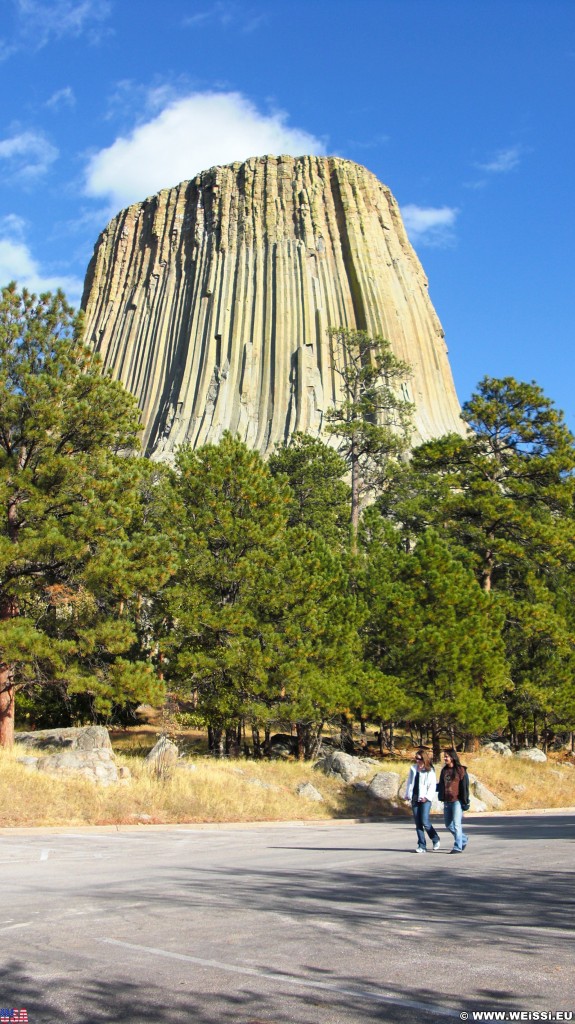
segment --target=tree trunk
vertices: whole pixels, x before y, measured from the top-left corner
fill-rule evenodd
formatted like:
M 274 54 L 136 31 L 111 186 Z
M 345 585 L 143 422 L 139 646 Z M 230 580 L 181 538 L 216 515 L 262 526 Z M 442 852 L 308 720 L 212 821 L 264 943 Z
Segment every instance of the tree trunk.
M 14 723 L 15 701 L 14 670 L 12 666 L 5 664 L 0 664 L 0 746 L 6 748 L 11 748 L 14 743 Z
M 309 743 L 306 757 L 311 760 L 315 760 L 319 753 L 322 741 L 322 734 L 324 722 L 322 721 L 317 728 L 313 732 L 310 728 L 310 741 Z
M 224 755 L 224 740 L 223 731 L 221 727 L 208 726 L 208 743 L 209 753 L 216 758 L 222 758 Z
M 360 472 L 358 446 L 356 441 L 353 441 L 351 451 L 351 549 L 353 554 L 357 554 L 357 541 L 359 525 L 360 505 Z
M 239 748 L 237 730 L 237 726 L 232 726 L 225 729 L 225 756 L 236 758 L 239 756 Z
M 392 758 L 395 753 L 395 745 L 394 722 L 390 720 L 389 729 L 389 753 Z
M 494 556 L 492 550 L 488 550 L 485 556 L 484 565 L 481 574 L 481 588 L 486 593 L 490 593 L 492 588 L 492 579 L 495 565 Z
M 261 747 L 260 737 L 260 733 L 258 727 L 254 725 L 252 728 L 252 734 L 254 757 L 256 759 L 260 759 L 262 754 Z
M 431 722 L 432 746 L 434 762 L 439 762 L 441 754 L 441 742 L 440 727 L 438 721 L 434 718 Z
M 340 724 L 340 745 L 342 750 L 346 753 L 353 755 L 355 750 L 353 738 L 353 722 L 348 719 L 348 717 L 345 713 L 341 715 Z
M 15 697 L 16 689 L 14 679 L 14 666 L 6 663 L 0 663 L 0 747 L 11 748 L 14 743 L 15 705 Z M 8 597 L 0 606 L 0 621 L 7 621 L 18 616 L 17 603 Z
M 297 751 L 298 761 L 303 761 L 305 758 L 305 726 L 301 723 L 296 723 L 297 747 Z

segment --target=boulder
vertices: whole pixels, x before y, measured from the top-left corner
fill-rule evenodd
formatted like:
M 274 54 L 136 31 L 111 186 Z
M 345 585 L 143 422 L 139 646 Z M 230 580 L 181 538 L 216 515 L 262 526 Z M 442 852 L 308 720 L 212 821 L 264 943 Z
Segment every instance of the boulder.
M 298 742 L 297 738 L 288 734 L 274 734 L 270 739 L 270 757 L 277 758 L 287 759 L 298 754 Z
M 522 759 L 527 759 L 536 762 L 543 762 L 547 761 L 547 756 L 543 751 L 535 747 L 523 749 L 516 752 L 515 756 Z
M 398 801 L 398 794 L 400 783 L 400 777 L 398 773 L 392 772 L 378 772 L 372 780 L 367 790 L 367 794 L 370 798 L 374 799 L 394 802 Z
M 299 797 L 316 802 L 323 802 L 323 798 L 320 792 L 309 782 L 302 782 L 296 787 L 296 792 Z
M 146 762 L 150 768 L 154 769 L 159 773 L 172 769 L 177 763 L 179 756 L 178 746 L 165 736 L 161 736 L 155 745 L 146 757 Z
M 502 800 L 494 794 L 474 775 L 468 771 L 470 786 L 470 796 L 473 796 L 483 803 L 487 809 L 502 809 L 504 805 Z
M 496 740 L 485 744 L 482 746 L 481 751 L 486 751 L 503 756 L 512 756 L 512 751 L 510 745 Z
M 38 730 L 39 731 L 16 733 L 14 741 L 31 749 L 45 749 L 59 747 L 75 750 L 113 749 L 111 743 L 108 731 L 105 727 L 93 725 L 87 727 Z
M 376 760 L 368 758 L 361 758 L 339 751 L 327 754 L 326 757 L 317 762 L 317 766 L 328 776 L 338 776 L 346 782 L 353 782 L 357 779 L 370 775 L 379 764 Z
M 278 792 L 281 791 L 281 787 L 265 781 L 256 777 L 246 778 L 246 784 L 258 787 L 259 788 Z
M 112 751 L 105 749 L 98 749 L 86 750 L 76 749 L 40 757 L 37 761 L 37 770 L 57 776 L 64 777 L 82 777 L 101 784 L 107 784 L 118 781 L 118 772 Z

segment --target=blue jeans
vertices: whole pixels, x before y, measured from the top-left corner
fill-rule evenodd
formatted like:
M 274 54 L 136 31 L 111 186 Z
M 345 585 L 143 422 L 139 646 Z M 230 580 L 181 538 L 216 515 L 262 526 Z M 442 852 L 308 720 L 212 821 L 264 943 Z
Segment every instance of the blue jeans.
M 463 831 L 462 826 L 463 814 L 460 801 L 444 802 L 444 820 L 445 826 L 452 834 L 454 838 L 454 849 L 461 853 L 464 850 L 468 842 L 468 837 Z
M 429 800 L 412 804 L 412 809 L 416 827 L 418 842 L 418 846 L 423 849 L 426 849 L 426 831 L 433 843 L 439 840 L 439 836 L 430 821 L 431 804 Z

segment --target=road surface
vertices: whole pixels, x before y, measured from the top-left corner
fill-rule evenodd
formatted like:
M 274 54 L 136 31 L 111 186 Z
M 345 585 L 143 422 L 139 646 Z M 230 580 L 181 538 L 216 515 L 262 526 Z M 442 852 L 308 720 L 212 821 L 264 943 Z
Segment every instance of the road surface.
M 415 856 L 415 831 L 408 819 L 365 824 L 339 823 L 209 827 L 148 827 L 120 830 L 0 830 L 1 889 L 0 920 L 1 961 L 0 1000 L 2 1008 L 25 1008 L 30 1024 L 94 1024 L 101 1021 L 129 1024 L 367 1024 L 371 1022 L 450 1022 L 483 1010 L 573 1011 L 575 1021 L 574 908 L 575 813 L 467 817 L 470 842 L 464 855 L 449 855 L 451 843 L 443 828 L 441 851 Z

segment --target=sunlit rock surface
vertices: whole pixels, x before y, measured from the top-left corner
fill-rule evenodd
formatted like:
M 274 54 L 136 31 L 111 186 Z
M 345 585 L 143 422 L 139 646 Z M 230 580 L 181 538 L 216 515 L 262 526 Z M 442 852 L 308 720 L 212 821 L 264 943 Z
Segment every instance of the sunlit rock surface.
M 415 404 L 415 442 L 463 428 L 442 329 L 429 298 L 425 274 L 407 238 L 396 201 L 387 187 L 365 168 L 335 157 L 260 157 L 209 170 L 126 209 L 113 219 L 99 238 L 87 274 L 83 299 L 88 343 L 101 354 L 105 367 L 137 397 L 145 425 L 143 449 L 148 456 L 169 461 L 178 445 L 215 442 L 229 429 L 264 454 L 296 430 L 321 435 L 326 410 L 338 403 L 340 392 L 328 326 L 358 327 L 387 338 L 395 354 L 412 366 L 412 375 L 402 386 L 403 394 Z

